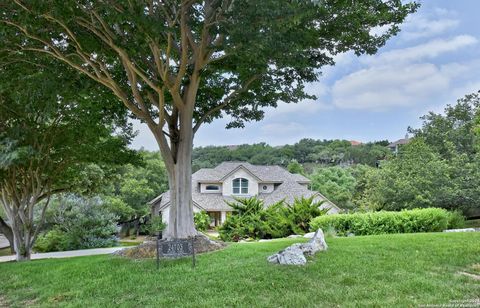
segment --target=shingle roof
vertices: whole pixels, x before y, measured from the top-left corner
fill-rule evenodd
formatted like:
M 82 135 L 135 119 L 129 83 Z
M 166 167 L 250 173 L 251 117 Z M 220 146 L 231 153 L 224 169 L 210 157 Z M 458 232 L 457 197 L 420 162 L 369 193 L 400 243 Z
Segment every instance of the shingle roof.
M 193 178 L 198 181 L 207 181 L 211 180 L 215 181 L 219 181 L 238 168 L 242 167 L 249 171 L 263 182 L 283 182 L 287 180 L 291 180 L 299 182 L 310 182 L 310 180 L 302 175 L 298 174 L 293 174 L 281 167 L 276 165 L 271 166 L 259 165 L 253 165 L 247 162 L 224 162 L 214 168 L 210 169 L 201 169 L 192 175 Z
M 390 143 L 387 147 L 392 148 L 396 146 L 397 145 L 402 145 L 407 144 L 412 140 L 410 139 L 404 138 L 406 139 L 400 139 L 394 142 Z
M 232 203 L 235 199 L 229 196 L 224 196 L 220 193 L 216 194 L 212 193 L 205 194 L 199 192 L 197 183 L 202 182 L 219 182 L 233 171 L 240 167 L 244 168 L 254 175 L 262 182 L 271 182 L 279 184 L 273 192 L 269 193 L 259 193 L 258 198 L 264 201 L 266 207 L 283 200 L 291 205 L 295 198 L 316 196 L 316 201 L 325 200 L 325 206 L 336 209 L 336 212 L 340 210 L 336 205 L 319 193 L 310 190 L 305 186 L 299 183 L 308 183 L 311 181 L 304 176 L 299 174 L 293 174 L 279 166 L 265 166 L 255 165 L 245 162 L 225 162 L 212 169 L 200 169 L 192 175 L 193 188 L 192 197 L 193 202 L 199 207 L 204 210 L 211 211 L 232 211 L 231 207 L 227 205 L 226 201 Z M 158 209 L 162 209 L 169 204 L 170 198 L 169 191 L 151 201 L 152 206 L 159 206 Z

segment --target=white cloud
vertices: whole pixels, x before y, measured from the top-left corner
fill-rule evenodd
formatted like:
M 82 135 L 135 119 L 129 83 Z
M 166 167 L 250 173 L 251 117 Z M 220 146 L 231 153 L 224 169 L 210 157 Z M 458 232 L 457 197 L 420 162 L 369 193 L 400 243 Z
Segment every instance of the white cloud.
M 404 31 L 401 36 L 403 40 L 415 40 L 415 39 L 431 37 L 436 35 L 441 34 L 458 26 L 460 22 L 456 19 L 449 19 L 449 18 L 433 20 L 421 16 L 414 19 L 410 22 L 405 24 L 402 30 Z
M 460 20 L 459 20 L 456 12 L 437 7 L 426 11 L 422 6 L 417 13 L 409 15 L 404 24 L 400 26 L 402 30 L 400 34 L 401 40 L 406 41 L 420 39 L 424 39 L 446 33 L 455 29 L 460 25 Z
M 323 110 L 331 109 L 333 107 L 319 101 L 309 100 L 305 100 L 298 103 L 285 103 L 279 102 L 277 108 L 272 108 L 272 110 L 266 110 L 266 115 L 270 117 L 285 115 L 290 115 L 293 113 L 314 113 Z
M 333 103 L 340 108 L 360 109 L 383 110 L 396 106 L 410 106 L 449 86 L 449 79 L 443 75 L 439 69 L 433 64 L 414 64 L 406 66 L 388 67 L 384 66 L 380 67 L 373 67 L 355 72 L 339 80 L 334 84 L 332 93 Z
M 268 136 L 274 136 L 282 138 L 287 137 L 300 135 L 306 131 L 306 127 L 299 123 L 295 122 L 291 122 L 287 123 L 272 123 L 261 126 L 261 131 L 263 135 Z
M 470 35 L 459 35 L 449 39 L 438 39 L 432 40 L 426 43 L 407 48 L 397 49 L 390 51 L 384 52 L 377 56 L 365 58 L 361 61 L 367 64 L 373 64 L 377 65 L 397 63 L 401 63 L 418 62 L 422 60 L 434 58 L 442 54 L 455 51 L 478 43 L 478 40 L 474 37 Z

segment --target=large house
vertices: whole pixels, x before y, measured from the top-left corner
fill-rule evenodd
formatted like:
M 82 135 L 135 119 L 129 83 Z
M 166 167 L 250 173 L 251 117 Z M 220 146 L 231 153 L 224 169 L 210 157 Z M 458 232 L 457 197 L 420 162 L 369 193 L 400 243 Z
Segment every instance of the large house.
M 283 200 L 290 204 L 297 198 L 314 196 L 315 201 L 324 201 L 320 208 L 328 208 L 330 213 L 339 213 L 340 209 L 320 193 L 309 190 L 309 179 L 299 174 L 293 174 L 279 166 L 261 166 L 243 162 L 224 162 L 214 168 L 208 168 L 200 169 L 192 175 L 192 197 L 194 212 L 205 211 L 211 216 L 212 227 L 221 225 L 233 209 L 226 203 L 233 201 L 237 198 L 247 198 L 255 196 L 263 201 L 266 207 Z M 159 214 L 166 223 L 169 217 L 170 195 L 168 191 L 149 202 L 154 215 Z
M 388 148 L 396 155 L 398 154 L 399 150 L 399 148 L 406 144 L 408 144 L 411 140 L 408 135 L 407 133 L 404 139 L 400 139 L 387 145 Z

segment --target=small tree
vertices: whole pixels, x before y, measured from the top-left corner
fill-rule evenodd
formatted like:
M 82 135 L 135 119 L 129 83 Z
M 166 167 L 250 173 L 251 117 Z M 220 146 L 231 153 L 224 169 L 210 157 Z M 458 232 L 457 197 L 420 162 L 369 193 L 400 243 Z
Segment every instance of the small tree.
M 334 64 L 334 55 L 351 50 L 358 54 L 372 54 L 399 30 L 398 25 L 419 6 L 414 3 L 403 4 L 400 0 L 385 1 L 381 0 L 347 1 L 325 0 L 320 1 L 250 0 L 109 1 L 58 0 L 32 1 L 13 0 L 3 4 L 0 19 L 4 41 L 14 52 L 46 54 L 67 64 L 111 91 L 135 117 L 147 124 L 158 144 L 167 169 L 170 189 L 170 206 L 167 236 L 182 238 L 195 235 L 191 194 L 192 148 L 194 135 L 202 125 L 228 114 L 232 118 L 227 127 L 242 127 L 246 121 L 259 120 L 263 117 L 262 107 L 276 107 L 279 101 L 290 103 L 313 97 L 305 92 L 305 83 L 316 81 L 323 66 Z M 380 26 L 388 29 L 379 36 L 372 30 Z
M 0 201 L 8 221 L 2 221 L 2 226 L 7 226 L 13 234 L 13 245 L 18 261 L 30 259 L 31 251 L 41 227 L 50 198 L 54 194 L 67 191 L 87 192 L 98 188 L 105 177 L 104 170 L 110 166 L 130 161 L 134 156 L 132 151 L 126 148 L 126 135 L 112 136 L 116 124 L 125 125 L 125 113 L 118 109 L 108 93 L 95 91 L 95 96 L 91 92 L 91 84 L 66 70 L 49 69 L 49 62 L 37 67 L 21 62 L 0 68 L 1 79 L 0 88 Z M 33 218 L 36 207 L 41 207 L 38 221 Z M 64 80 L 60 82 L 57 76 L 61 76 Z
M 300 174 L 304 175 L 305 173 L 303 166 L 295 160 L 293 160 L 288 164 L 287 169 L 290 173 L 299 174 Z

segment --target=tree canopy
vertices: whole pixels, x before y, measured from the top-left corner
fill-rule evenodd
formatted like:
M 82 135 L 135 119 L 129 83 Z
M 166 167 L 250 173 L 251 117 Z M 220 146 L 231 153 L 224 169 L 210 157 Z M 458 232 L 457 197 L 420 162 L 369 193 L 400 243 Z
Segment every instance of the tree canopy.
M 398 25 L 419 6 L 415 3 L 404 3 L 400 0 L 324 1 L 232 0 L 186 0 L 176 1 L 142 0 L 122 2 L 105 0 L 101 1 L 67 0 L 31 1 L 14 0 L 3 5 L 5 13 L 0 16 L 5 41 L 10 53 L 40 53 L 48 55 L 68 65 L 110 90 L 139 119 L 147 124 L 157 141 L 168 172 L 171 208 L 167 236 L 186 237 L 195 234 L 191 196 L 191 154 L 194 135 L 202 125 L 228 114 L 230 120 L 226 127 L 242 127 L 246 121 L 258 120 L 263 117 L 262 107 L 277 106 L 278 102 L 293 103 L 312 96 L 305 92 L 304 84 L 318 80 L 323 65 L 334 65 L 334 55 L 351 50 L 358 54 L 374 54 L 390 37 L 398 32 Z M 387 30 L 379 34 L 375 30 L 379 27 Z
M 12 229 L 17 258 L 28 257 L 32 246 L 39 231 L 42 220 L 34 221 L 34 209 L 41 203 L 43 208 L 41 218 L 44 214 L 50 198 L 53 194 L 67 191 L 85 193 L 97 189 L 108 175 L 107 169 L 113 166 L 136 160 L 136 154 L 126 146 L 132 134 L 126 124 L 126 112 L 112 101 L 113 96 L 109 92 L 98 90 L 95 84 L 66 68 L 52 65 L 49 59 L 43 59 L 42 65 L 35 65 L 21 61 L 8 64 L 0 67 L 1 78 L 0 89 L 0 201 L 8 221 L 8 227 Z

